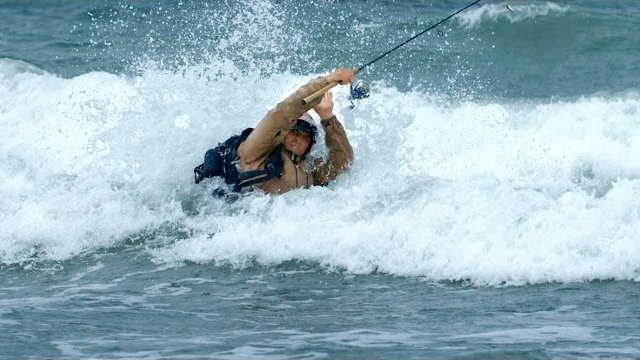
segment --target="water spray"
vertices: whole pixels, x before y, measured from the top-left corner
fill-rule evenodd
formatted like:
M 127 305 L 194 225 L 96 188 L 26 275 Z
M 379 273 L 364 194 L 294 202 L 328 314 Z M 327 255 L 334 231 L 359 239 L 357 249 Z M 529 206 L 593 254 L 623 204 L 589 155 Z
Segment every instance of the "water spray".
M 418 37 L 426 33 L 447 21 L 456 15 L 479 3 L 482 0 L 477 0 L 464 7 L 425 29 L 389 50 L 383 53 L 374 59 L 354 70 L 354 76 L 364 69 L 372 65 Z M 359 82 L 355 86 L 351 86 L 351 88 L 349 100 L 362 99 L 369 96 L 369 86 L 363 82 Z M 339 82 L 332 82 L 302 100 L 302 104 L 306 105 L 321 96 L 329 90 L 339 84 Z M 351 107 L 353 109 L 353 102 Z

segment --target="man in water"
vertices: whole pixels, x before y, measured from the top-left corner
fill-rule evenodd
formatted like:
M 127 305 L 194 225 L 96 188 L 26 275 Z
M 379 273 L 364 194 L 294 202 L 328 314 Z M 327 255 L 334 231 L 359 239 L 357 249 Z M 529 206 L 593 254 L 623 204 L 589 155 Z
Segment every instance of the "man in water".
M 231 146 L 231 159 L 227 158 L 221 160 L 225 165 L 224 175 L 212 172 L 214 161 L 208 160 L 208 155 L 215 156 L 217 152 L 210 150 L 205 157 L 205 163 L 196 168 L 196 184 L 203 178 L 217 175 L 224 176 L 227 184 L 233 184 L 235 192 L 252 186 L 270 194 L 281 194 L 297 188 L 308 188 L 314 185 L 326 185 L 346 170 L 353 158 L 353 151 L 343 127 L 333 113 L 333 99 L 330 91 L 303 106 L 302 100 L 322 88 L 334 82 L 346 85 L 354 81 L 354 70 L 341 68 L 326 76 L 322 76 L 310 81 L 271 109 L 249 135 L 242 141 L 236 149 Z M 323 165 L 311 164 L 304 160 L 316 140 L 317 128 L 308 112 L 312 108 L 320 118 L 325 134 L 325 143 L 329 151 L 329 158 Z M 229 170 L 228 163 L 232 163 L 235 169 Z

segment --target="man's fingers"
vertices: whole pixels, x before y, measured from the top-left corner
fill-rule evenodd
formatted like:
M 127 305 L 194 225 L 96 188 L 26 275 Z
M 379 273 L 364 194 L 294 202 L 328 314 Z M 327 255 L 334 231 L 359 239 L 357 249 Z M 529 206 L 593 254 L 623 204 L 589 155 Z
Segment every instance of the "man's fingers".
M 352 84 L 353 84 L 355 76 L 354 70 L 345 68 L 340 68 L 335 71 L 332 75 L 336 80 L 333 81 L 335 81 L 342 85 L 346 85 L 347 83 Z

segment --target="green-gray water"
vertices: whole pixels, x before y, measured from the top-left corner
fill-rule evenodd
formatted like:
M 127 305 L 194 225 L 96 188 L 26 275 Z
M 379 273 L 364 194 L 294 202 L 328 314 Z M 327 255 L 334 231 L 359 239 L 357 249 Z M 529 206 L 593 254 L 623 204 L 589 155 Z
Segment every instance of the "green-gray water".
M 640 95 L 638 91 L 640 4 L 633 1 L 509 2 L 484 2 L 404 47 L 358 76 L 371 83 L 372 95 L 350 111 L 345 89 L 336 89 L 336 108 L 357 154 L 353 167 L 330 186 L 271 197 L 252 193 L 231 204 L 211 196 L 216 183 L 193 184 L 192 171 L 208 148 L 246 126 L 254 126 L 267 110 L 305 81 L 339 66 L 359 66 L 466 4 L 461 1 L 354 1 L 295 2 L 88 1 L 0 2 L 0 305 L 0 359 L 48 358 L 232 359 L 261 358 L 639 358 L 640 228 Z

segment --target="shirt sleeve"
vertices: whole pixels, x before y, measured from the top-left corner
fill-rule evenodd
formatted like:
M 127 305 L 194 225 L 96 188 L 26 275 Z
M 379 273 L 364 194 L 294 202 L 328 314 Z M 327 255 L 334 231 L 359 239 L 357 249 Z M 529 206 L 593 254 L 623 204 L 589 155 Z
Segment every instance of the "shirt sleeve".
M 321 101 L 322 97 L 319 97 L 307 105 L 302 105 L 302 99 L 310 95 L 329 84 L 324 76 L 312 80 L 298 89 L 292 94 L 279 103 L 272 109 L 268 112 L 245 141 L 239 146 L 238 153 L 242 163 L 249 168 L 254 167 L 264 162 L 271 152 L 282 141 L 278 137 L 288 131 L 295 122 L 303 114 L 315 106 Z
M 314 185 L 326 185 L 347 169 L 349 165 L 353 160 L 354 156 L 352 147 L 348 139 L 344 128 L 334 115 L 333 117 L 320 121 L 325 131 L 325 143 L 329 151 L 329 158 L 327 162 L 313 171 Z

